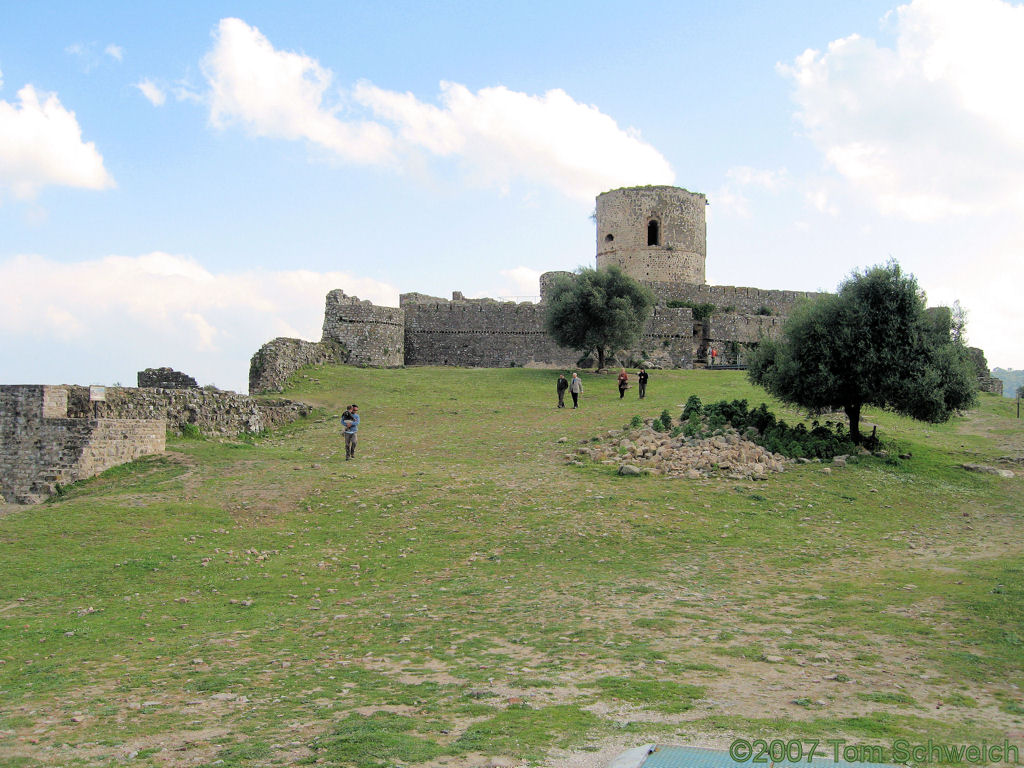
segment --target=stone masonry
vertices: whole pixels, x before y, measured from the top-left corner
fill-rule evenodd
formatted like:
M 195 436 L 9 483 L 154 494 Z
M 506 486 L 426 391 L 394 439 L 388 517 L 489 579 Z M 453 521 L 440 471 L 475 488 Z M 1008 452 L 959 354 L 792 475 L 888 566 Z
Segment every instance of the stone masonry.
M 596 199 L 596 267 L 616 266 L 651 289 L 658 302 L 634 349 L 613 351 L 614 365 L 629 365 L 643 362 L 656 367 L 690 368 L 705 361 L 710 350 L 717 350 L 720 364 L 744 363 L 748 351 L 765 338 L 777 338 L 788 315 L 799 302 L 822 296 L 816 293 L 705 284 L 706 242 L 705 195 L 673 187 L 649 186 L 610 190 Z M 282 391 L 287 377 L 305 365 L 334 361 L 385 367 L 405 365 L 446 365 L 488 367 L 535 366 L 569 368 L 580 364 L 580 351 L 558 346 L 544 331 L 546 299 L 559 272 L 547 272 L 540 276 L 540 304 L 503 302 L 492 299 L 467 299 L 457 290 L 450 300 L 418 293 L 402 293 L 399 308 L 377 306 L 335 290 L 327 294 L 321 342 L 280 339 L 267 343 L 253 358 L 250 374 L 250 393 Z M 700 321 L 693 314 L 696 307 L 703 308 Z
M 35 385 L 0 386 L 0 495 L 8 503 L 36 503 L 51 495 L 58 485 L 66 485 L 145 455 L 162 452 L 165 447 L 165 421 L 161 418 L 143 419 L 67 418 L 68 394 L 66 387 Z
M 167 367 L 160 368 L 148 368 L 137 373 L 137 387 L 144 388 L 185 389 L 198 387 L 195 378 Z
M 145 388 L 105 387 L 105 401 L 90 402 L 90 387 L 29 385 L 25 386 L 0 386 L 0 496 L 12 503 L 36 503 L 51 495 L 58 485 L 65 485 L 97 474 L 106 469 L 164 449 L 167 430 L 180 431 L 190 424 L 204 434 L 223 435 L 260 432 L 309 415 L 311 406 L 284 399 L 256 399 L 230 392 L 193 388 Z

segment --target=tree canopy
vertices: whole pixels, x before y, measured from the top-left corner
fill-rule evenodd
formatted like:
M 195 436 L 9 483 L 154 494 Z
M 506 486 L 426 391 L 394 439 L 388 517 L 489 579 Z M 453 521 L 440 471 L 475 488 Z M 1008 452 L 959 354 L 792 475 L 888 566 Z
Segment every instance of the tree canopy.
M 603 369 L 607 351 L 626 348 L 637 341 L 655 300 L 649 290 L 623 273 L 618 267 L 611 266 L 603 269 L 579 268 L 574 274 L 558 276 L 550 287 L 545 323 L 546 330 L 558 343 L 584 352 L 597 351 L 598 367 Z
M 924 297 L 913 275 L 904 275 L 895 261 L 852 274 L 835 293 L 801 305 L 788 318 L 780 341 L 762 340 L 752 357 L 748 373 L 750 380 L 785 401 L 819 412 L 842 408 L 849 419 L 851 438 L 860 443 L 859 423 L 862 406 L 878 406 L 923 421 L 944 422 L 955 412 L 976 403 L 976 377 L 960 332 L 953 335 L 952 314 L 948 309 L 926 310 Z

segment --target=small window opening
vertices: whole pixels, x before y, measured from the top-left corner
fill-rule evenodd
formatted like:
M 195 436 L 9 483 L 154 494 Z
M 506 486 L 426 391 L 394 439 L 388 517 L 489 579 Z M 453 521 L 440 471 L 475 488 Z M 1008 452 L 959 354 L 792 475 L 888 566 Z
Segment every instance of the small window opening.
M 648 225 L 648 233 L 647 244 L 650 245 L 656 246 L 660 245 L 659 229 L 659 225 L 657 221 L 651 220 Z
M 606 242 L 610 242 L 614 241 L 614 236 L 610 233 L 606 235 L 605 240 Z

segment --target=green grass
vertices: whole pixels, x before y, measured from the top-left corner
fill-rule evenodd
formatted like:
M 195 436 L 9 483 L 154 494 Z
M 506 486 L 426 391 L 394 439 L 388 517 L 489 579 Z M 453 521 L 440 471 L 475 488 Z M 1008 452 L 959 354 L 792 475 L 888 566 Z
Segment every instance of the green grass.
M 1021 454 L 1024 439 L 1009 402 L 983 395 L 980 410 L 944 425 L 925 425 L 878 411 L 864 414 L 909 460 L 866 459 L 825 476 L 812 463 L 759 483 L 616 476 L 614 465 L 567 465 L 581 442 L 602 439 L 637 415 L 678 414 L 688 398 L 764 401 L 791 424 L 802 415 L 769 400 L 733 372 L 654 371 L 646 400 L 619 401 L 613 377 L 586 376 L 581 410 L 555 410 L 552 371 L 417 368 L 387 371 L 339 367 L 300 372 L 286 395 L 317 405 L 313 417 L 251 440 L 170 438 L 166 455 L 136 461 L 65 489 L 58 499 L 0 517 L 0 766 L 116 765 L 134 751 L 133 765 L 248 765 L 430 766 L 482 756 L 554 765 L 556 750 L 685 740 L 693 734 L 799 737 L 991 740 L 1024 728 L 1024 547 L 1021 542 L 1022 482 L 964 472 L 958 464 Z M 346 463 L 336 416 L 352 400 L 362 407 L 360 456 Z

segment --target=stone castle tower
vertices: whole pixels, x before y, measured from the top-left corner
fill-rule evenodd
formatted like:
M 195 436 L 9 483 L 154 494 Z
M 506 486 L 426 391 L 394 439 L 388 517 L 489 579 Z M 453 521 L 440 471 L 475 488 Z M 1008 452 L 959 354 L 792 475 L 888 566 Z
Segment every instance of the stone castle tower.
M 705 195 L 670 186 L 648 186 L 616 189 L 600 194 L 596 201 L 597 237 L 597 267 L 618 266 L 630 277 L 645 283 L 664 283 L 705 284 L 706 239 L 705 208 L 707 203 Z

